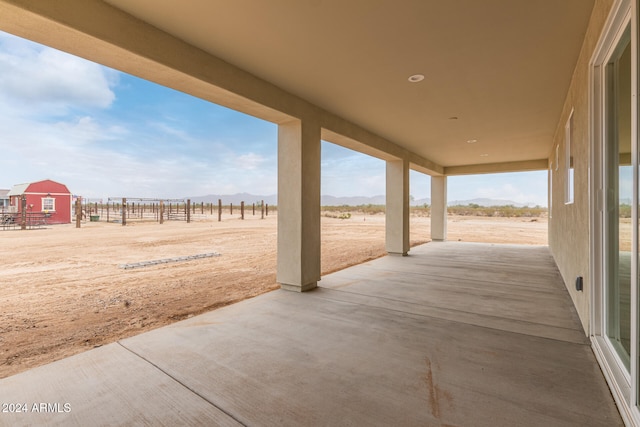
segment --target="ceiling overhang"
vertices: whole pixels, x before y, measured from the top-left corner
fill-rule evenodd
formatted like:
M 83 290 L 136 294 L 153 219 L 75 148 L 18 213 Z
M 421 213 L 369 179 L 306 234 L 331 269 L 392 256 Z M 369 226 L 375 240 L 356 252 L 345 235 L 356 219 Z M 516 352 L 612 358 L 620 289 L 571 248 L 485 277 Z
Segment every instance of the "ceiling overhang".
M 310 2 L 246 0 L 242 1 L 191 0 L 183 3 L 170 0 L 95 0 L 47 2 L 0 0 L 0 29 L 37 41 L 276 123 L 311 114 L 322 115 L 325 139 L 378 156 L 410 156 L 414 168 L 434 174 L 481 173 L 515 168 L 544 169 L 589 21 L 594 0 L 446 0 L 375 0 L 327 0 Z M 424 80 L 415 83 L 408 81 L 413 74 L 424 74 Z

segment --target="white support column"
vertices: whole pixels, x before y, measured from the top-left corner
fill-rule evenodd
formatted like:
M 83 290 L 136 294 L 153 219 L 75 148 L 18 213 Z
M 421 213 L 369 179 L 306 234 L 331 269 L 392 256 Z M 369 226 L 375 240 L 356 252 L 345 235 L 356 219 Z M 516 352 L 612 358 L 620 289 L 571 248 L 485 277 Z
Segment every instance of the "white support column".
M 409 221 L 409 162 L 406 160 L 394 160 L 386 162 L 386 249 L 389 254 L 401 255 L 406 256 L 410 248 Z
M 447 180 L 446 176 L 431 176 L 431 239 L 434 241 L 445 241 L 447 234 Z
M 278 126 L 278 207 L 277 280 L 282 289 L 301 292 L 315 288 L 320 277 L 320 146 L 321 137 L 319 124 L 311 122 L 295 120 Z

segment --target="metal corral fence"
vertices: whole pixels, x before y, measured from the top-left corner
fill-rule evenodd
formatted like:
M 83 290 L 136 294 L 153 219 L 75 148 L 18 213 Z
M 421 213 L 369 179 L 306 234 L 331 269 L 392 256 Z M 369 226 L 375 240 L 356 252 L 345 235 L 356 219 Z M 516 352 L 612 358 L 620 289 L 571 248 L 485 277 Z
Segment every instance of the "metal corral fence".
M 243 202 L 237 205 L 230 203 L 224 206 L 220 198 L 217 203 L 209 202 L 191 203 L 190 199 L 160 199 L 138 198 L 109 198 L 106 204 L 102 201 L 81 200 L 80 205 L 82 219 L 92 221 L 104 221 L 126 225 L 127 222 L 141 222 L 145 221 L 162 223 L 166 221 L 184 221 L 188 222 L 202 220 L 210 220 L 216 218 L 221 222 L 223 214 L 236 215 L 241 219 L 249 215 L 255 216 L 260 215 L 262 219 L 269 214 L 269 210 L 276 210 L 262 201 L 255 203 L 247 204 Z M 73 215 L 77 218 L 77 210 L 75 206 Z
M 12 210 L 1 209 L 0 212 L 0 230 L 28 229 L 41 228 L 47 224 L 48 215 L 41 212 L 32 212 L 18 213 Z

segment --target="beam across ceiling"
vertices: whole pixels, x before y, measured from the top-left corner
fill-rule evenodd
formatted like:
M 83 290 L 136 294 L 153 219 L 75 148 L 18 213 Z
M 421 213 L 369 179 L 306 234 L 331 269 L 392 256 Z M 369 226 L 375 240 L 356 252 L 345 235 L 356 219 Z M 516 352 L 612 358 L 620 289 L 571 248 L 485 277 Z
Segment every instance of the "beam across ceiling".
M 516 172 L 547 170 L 549 164 L 548 159 L 538 159 L 532 160 L 514 162 L 492 163 L 456 166 L 444 167 L 444 174 L 448 176 L 465 175 L 472 175 L 493 173 Z

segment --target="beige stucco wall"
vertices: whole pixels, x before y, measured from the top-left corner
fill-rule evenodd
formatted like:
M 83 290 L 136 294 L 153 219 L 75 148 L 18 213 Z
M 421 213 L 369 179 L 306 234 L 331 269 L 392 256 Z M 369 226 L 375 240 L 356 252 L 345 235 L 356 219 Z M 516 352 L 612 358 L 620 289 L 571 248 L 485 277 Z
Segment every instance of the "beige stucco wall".
M 614 0 L 597 0 L 594 6 L 589 26 L 565 102 L 563 112 L 554 135 L 554 147 L 549 155 L 552 181 L 550 198 L 549 245 L 581 320 L 585 333 L 589 332 L 591 282 L 590 274 L 589 225 L 589 106 L 589 63 Z M 565 140 L 565 125 L 573 109 L 573 118 L 572 149 L 574 169 L 574 204 L 565 204 L 566 165 Z M 584 289 L 581 293 L 575 290 L 575 280 L 577 276 L 584 276 Z M 556 147 L 560 148 L 556 159 Z

